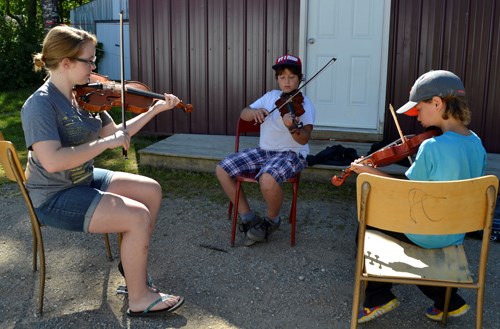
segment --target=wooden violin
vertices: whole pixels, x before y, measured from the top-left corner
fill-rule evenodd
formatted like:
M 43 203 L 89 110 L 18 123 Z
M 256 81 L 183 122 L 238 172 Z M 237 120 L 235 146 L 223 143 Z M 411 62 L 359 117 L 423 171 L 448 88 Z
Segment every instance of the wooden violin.
M 287 113 L 291 113 L 293 117 L 302 116 L 305 112 L 303 105 L 304 98 L 301 92 L 293 93 L 294 92 L 287 94 L 283 93 L 279 99 L 275 103 L 275 104 L 279 110 L 282 117 Z
M 93 112 L 109 111 L 113 107 L 118 107 L 122 106 L 121 96 L 122 92 L 122 85 L 110 80 L 105 76 L 93 72 L 90 76 L 89 83 L 85 85 L 77 85 L 74 89 L 76 95 L 76 99 L 80 107 L 88 111 Z M 153 104 L 156 99 L 165 100 L 164 95 L 152 92 L 150 88 L 144 83 L 136 81 L 127 81 L 125 84 L 126 102 L 125 107 L 127 111 L 139 114 L 148 111 L 149 107 Z M 189 113 L 193 111 L 193 106 L 190 104 L 185 104 L 181 102 L 176 105 L 176 108 L 182 109 L 185 112 Z
M 290 130 L 291 133 L 295 133 L 299 134 L 300 132 L 299 128 L 303 127 L 303 122 L 296 122 L 295 118 L 299 117 L 305 113 L 303 106 L 304 97 L 300 91 L 295 91 L 290 93 L 283 93 L 279 99 L 275 102 L 276 108 L 279 110 L 282 117 L 286 114 L 290 112 L 293 122 L 293 126 Z
M 442 134 L 441 130 L 436 128 L 437 129 L 430 129 L 418 135 L 408 135 L 388 145 L 377 151 L 376 151 L 365 157 L 356 161 L 354 163 L 378 167 L 383 167 L 397 162 L 416 153 L 421 143 L 425 140 Z M 331 179 L 331 183 L 336 186 L 341 186 L 353 171 L 352 166 L 350 166 L 342 171 L 341 176 L 333 176 Z

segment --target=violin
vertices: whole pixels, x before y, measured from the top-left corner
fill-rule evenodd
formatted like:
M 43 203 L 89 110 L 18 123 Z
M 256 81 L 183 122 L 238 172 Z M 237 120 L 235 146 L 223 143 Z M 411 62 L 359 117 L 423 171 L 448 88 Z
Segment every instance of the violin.
M 299 117 L 305 113 L 303 106 L 304 97 L 300 91 L 296 91 L 289 93 L 282 93 L 281 97 L 275 102 L 276 107 L 274 108 L 279 110 L 282 117 L 289 112 L 291 114 L 294 125 L 291 129 L 291 133 L 299 133 L 299 128 L 303 126 L 302 122 L 297 123 L 295 120 L 296 117 Z
M 279 99 L 275 103 L 275 104 L 279 110 L 282 117 L 287 113 L 291 113 L 293 117 L 304 115 L 305 111 L 303 105 L 304 98 L 301 92 L 297 92 L 296 94 L 292 93 L 283 93 Z
M 355 161 L 355 163 L 377 167 L 383 167 L 397 162 L 416 153 L 421 143 L 425 140 L 442 134 L 440 129 L 434 128 L 417 135 L 408 135 L 403 137 L 403 139 L 399 139 L 377 151 L 376 151 L 364 158 Z M 336 186 L 341 186 L 353 171 L 352 166 L 350 166 L 342 171 L 341 175 L 339 177 L 335 175 L 331 179 L 331 183 Z
M 76 95 L 76 99 L 80 107 L 90 112 L 95 112 L 108 111 L 113 107 L 118 107 L 122 106 L 121 95 L 121 85 L 108 79 L 108 77 L 95 73 L 91 73 L 89 83 L 85 85 L 77 85 L 74 89 Z M 156 99 L 165 100 L 164 95 L 151 92 L 151 89 L 144 83 L 136 81 L 127 81 L 125 85 L 126 105 L 125 103 L 126 110 L 138 114 L 147 112 Z M 194 110 L 192 104 L 184 104 L 182 101 L 175 106 L 188 114 Z

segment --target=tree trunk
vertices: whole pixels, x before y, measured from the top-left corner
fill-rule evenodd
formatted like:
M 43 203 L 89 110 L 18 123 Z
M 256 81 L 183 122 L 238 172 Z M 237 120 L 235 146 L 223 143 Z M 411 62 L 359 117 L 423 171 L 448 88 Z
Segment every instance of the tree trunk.
M 37 27 L 36 12 L 37 14 L 37 0 L 31 0 L 26 3 L 27 8 L 26 33 L 26 37 L 29 43 L 36 45 L 37 43 L 37 36 L 39 31 L 41 31 Z
M 42 0 L 41 2 L 42 14 L 44 25 L 44 30 L 45 34 L 53 27 L 59 24 L 60 22 L 60 18 L 57 10 L 58 0 Z

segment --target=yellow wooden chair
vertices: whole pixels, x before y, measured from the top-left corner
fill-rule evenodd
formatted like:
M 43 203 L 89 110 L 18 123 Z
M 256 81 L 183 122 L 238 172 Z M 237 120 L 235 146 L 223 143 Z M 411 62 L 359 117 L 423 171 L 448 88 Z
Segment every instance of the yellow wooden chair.
M 446 325 L 450 297 L 452 287 L 475 289 L 477 294 L 476 309 L 476 328 L 482 328 L 483 306 L 487 262 L 492 223 L 498 189 L 498 178 L 492 175 L 471 179 L 456 181 L 426 182 L 389 178 L 363 173 L 357 177 L 357 201 L 359 228 L 355 278 L 351 324 L 351 328 L 357 328 L 357 318 L 359 310 L 361 285 L 370 281 L 425 285 L 446 287 L 446 297 L 441 324 Z M 455 246 L 439 249 L 426 249 L 399 241 L 376 230 L 366 229 L 367 226 L 395 232 L 422 234 L 454 234 L 484 230 L 477 273 L 474 280 L 468 265 L 463 245 Z
M 6 176 L 9 180 L 17 182 L 26 203 L 30 217 L 33 240 L 33 255 L 32 259 L 33 267 L 33 271 L 37 271 L 37 252 L 39 257 L 40 265 L 39 301 L 38 308 L 39 313 L 42 314 L 43 310 L 43 302 L 45 283 L 45 258 L 43 240 L 41 232 L 41 225 L 34 210 L 30 197 L 25 186 L 26 178 L 14 146 L 10 141 L 5 141 L 0 131 L 0 164 L 3 168 Z M 111 262 L 113 259 L 111 252 L 108 234 L 104 234 L 105 244 L 108 258 Z

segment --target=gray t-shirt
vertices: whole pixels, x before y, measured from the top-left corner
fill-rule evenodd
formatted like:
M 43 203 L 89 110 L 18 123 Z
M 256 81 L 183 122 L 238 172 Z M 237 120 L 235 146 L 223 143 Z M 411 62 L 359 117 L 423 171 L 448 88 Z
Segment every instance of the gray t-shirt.
M 93 175 L 93 160 L 88 161 L 73 169 L 52 173 L 47 172 L 43 167 L 32 151 L 32 145 L 37 142 L 53 140 L 60 141 L 63 147 L 69 147 L 76 146 L 96 140 L 102 127 L 112 122 L 110 115 L 105 111 L 98 114 L 93 114 L 72 105 L 70 101 L 50 82 L 46 82 L 27 99 L 21 110 L 21 116 L 25 137 L 26 145 L 29 150 L 28 157 L 28 163 L 26 171 L 27 179 L 26 185 L 33 203 L 34 207 L 39 207 L 49 198 L 59 191 L 78 185 L 89 185 Z

